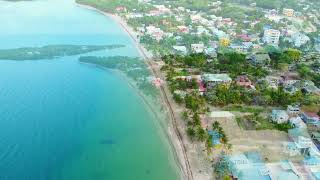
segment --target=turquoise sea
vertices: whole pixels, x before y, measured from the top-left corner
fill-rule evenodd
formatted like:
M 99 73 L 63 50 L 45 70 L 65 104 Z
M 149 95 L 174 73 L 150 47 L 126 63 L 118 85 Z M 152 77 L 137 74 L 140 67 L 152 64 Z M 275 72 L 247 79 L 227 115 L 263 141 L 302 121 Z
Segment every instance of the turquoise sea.
M 6 61 L 0 60 L 0 180 L 123 180 L 127 179 L 168 180 L 178 179 L 178 172 L 173 153 L 165 136 L 164 130 L 160 128 L 159 121 L 145 104 L 142 99 L 123 77 L 112 71 L 77 62 L 78 55 L 51 60 L 27 61 Z M 115 44 L 125 44 L 126 48 L 91 53 L 91 55 L 99 55 L 112 56 L 116 55 L 139 56 L 129 36 L 111 19 L 96 12 L 79 7 L 72 0 L 43 0 L 30 2 L 12 2 L 0 1 L 0 49 L 23 47 L 30 47 L 54 44 L 94 45 Z

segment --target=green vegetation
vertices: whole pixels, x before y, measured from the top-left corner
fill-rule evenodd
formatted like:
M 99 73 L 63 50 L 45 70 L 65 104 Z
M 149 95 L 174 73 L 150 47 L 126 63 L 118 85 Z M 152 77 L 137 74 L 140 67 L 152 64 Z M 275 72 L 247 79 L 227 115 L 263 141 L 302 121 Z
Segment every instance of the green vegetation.
M 243 117 L 237 117 L 236 119 L 239 126 L 247 130 L 264 130 L 268 129 L 271 130 L 275 129 L 281 131 L 288 132 L 288 130 L 294 128 L 289 122 L 280 124 L 275 123 L 271 122 L 270 118 L 266 118 L 261 115 L 261 113 L 256 112 L 250 115 L 247 115 Z
M 301 64 L 297 66 L 297 70 L 300 76 L 305 79 L 310 80 L 314 82 L 316 86 L 320 86 L 320 74 L 318 73 L 313 72 L 310 66 L 303 64 Z M 313 65 L 316 66 L 316 65 L 317 64 Z
M 229 176 L 231 167 L 230 160 L 227 155 L 223 152 L 216 158 L 214 165 L 213 163 L 214 171 L 215 176 L 216 174 L 216 179 L 226 179 L 223 177 Z
M 123 45 L 100 45 L 102 46 L 96 45 L 47 45 L 49 46 L 37 47 L 29 47 L 13 49 L 0 49 L 0 60 L 30 60 L 51 59 L 65 56 L 69 56 L 83 54 L 91 52 L 109 49 L 121 48 L 125 46 Z
M 256 106 L 250 106 L 234 105 L 229 105 L 231 106 L 227 106 L 223 108 L 224 110 L 229 111 L 247 112 L 252 113 L 260 113 L 264 111 L 265 110 L 264 107 Z

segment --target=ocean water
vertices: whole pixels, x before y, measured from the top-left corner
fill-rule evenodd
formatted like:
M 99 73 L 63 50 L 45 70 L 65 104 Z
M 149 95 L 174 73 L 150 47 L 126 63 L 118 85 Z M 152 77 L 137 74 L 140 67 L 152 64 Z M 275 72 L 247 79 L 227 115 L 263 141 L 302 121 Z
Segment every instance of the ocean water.
M 105 180 L 144 179 L 165 180 L 178 179 L 178 169 L 174 160 L 173 154 L 155 116 L 151 112 L 134 89 L 130 87 L 125 79 L 112 71 L 85 64 L 79 63 L 76 56 L 50 60 L 28 61 L 0 61 L 0 180 Z M 93 54 L 111 56 L 116 55 L 139 56 L 128 36 L 117 24 L 110 19 L 96 12 L 78 7 L 72 0 L 44 0 L 31 2 L 8 2 L 0 1 L 0 49 L 55 44 L 125 44 L 126 48 L 98 52 Z

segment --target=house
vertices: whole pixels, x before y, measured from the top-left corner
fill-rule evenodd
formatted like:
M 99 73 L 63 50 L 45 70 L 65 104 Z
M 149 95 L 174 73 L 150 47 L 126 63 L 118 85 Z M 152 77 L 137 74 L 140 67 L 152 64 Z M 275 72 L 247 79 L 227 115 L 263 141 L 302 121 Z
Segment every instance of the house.
M 288 156 L 295 156 L 300 155 L 300 152 L 298 148 L 294 142 L 284 142 L 283 145 L 283 149 L 284 147 L 283 152 L 285 153 L 290 155 Z
M 154 6 L 157 10 L 158 12 L 159 10 L 160 14 L 164 14 L 172 12 L 171 11 L 171 10 L 163 5 L 154 5 Z
M 198 43 L 200 44 L 191 44 L 191 50 L 196 53 L 203 53 L 204 51 L 204 44 L 202 43 Z
M 163 38 L 164 34 L 164 33 L 161 29 L 151 25 L 149 26 L 147 26 L 146 29 L 146 34 L 150 35 L 152 38 L 158 41 L 159 41 Z
M 201 78 L 202 78 L 202 80 L 207 88 L 210 88 L 215 86 L 219 84 L 227 84 L 227 85 L 231 83 L 232 81 L 232 80 L 229 76 L 228 74 L 203 74 Z
M 290 116 L 294 116 L 299 114 L 300 112 L 300 107 L 297 105 L 288 105 L 287 108 L 287 112 Z
M 179 32 L 184 33 L 188 33 L 189 32 L 189 28 L 185 26 L 177 26 Z
M 270 64 L 271 60 L 271 59 L 269 55 L 270 54 L 264 53 L 255 53 L 257 54 L 253 54 L 249 56 L 248 55 L 246 59 L 252 64 L 256 66 L 264 66 Z
M 293 17 L 294 15 L 294 11 L 295 10 L 291 9 L 284 8 L 282 13 L 284 13 L 282 14 L 288 17 Z
M 231 44 L 230 47 L 232 49 L 233 49 L 238 52 L 245 52 L 245 47 L 242 45 L 235 44 Z
M 306 128 L 306 125 L 303 121 L 299 116 L 295 117 L 291 117 L 289 120 L 289 123 L 292 125 L 296 128 Z
M 300 81 L 298 78 L 298 75 L 294 74 L 290 74 L 288 73 L 281 76 L 281 78 L 282 78 L 280 82 L 284 87 L 291 86 Z
M 312 132 L 311 135 L 311 137 L 314 143 L 318 149 L 319 151 L 320 149 L 320 133 L 318 132 Z
M 293 42 L 296 47 L 300 47 L 310 41 L 310 38 L 304 34 L 299 32 L 295 33 L 291 36 L 291 38 Z
M 279 124 L 288 122 L 289 117 L 286 111 L 284 110 L 272 110 L 271 117 L 272 121 L 277 123 Z
M 118 6 L 117 8 L 116 6 L 116 11 L 119 12 L 127 12 L 127 8 L 123 6 Z
M 262 159 L 261 155 L 256 152 L 248 152 L 246 153 L 239 154 L 235 155 L 232 155 L 229 159 L 230 163 L 230 168 L 232 179 L 245 180 L 269 180 L 271 179 L 270 175 L 270 171 L 266 166 Z
M 295 127 L 297 128 L 289 129 L 288 132 L 289 138 L 293 141 L 295 145 L 298 150 L 298 152 L 302 155 L 306 155 L 310 154 L 311 150 L 313 152 L 314 147 L 315 147 L 307 130 L 307 128 L 299 128 Z
M 313 157 L 311 157 L 305 158 L 304 162 L 305 166 L 310 167 L 320 166 L 320 158 L 315 156 Z
M 267 76 L 265 79 L 268 85 L 268 87 L 275 89 L 277 89 L 279 87 L 280 81 L 281 80 L 280 77 L 276 76 Z
M 306 87 L 302 88 L 302 92 L 309 94 L 315 94 L 320 95 L 320 89 L 314 85 L 307 85 L 309 86 L 304 86 Z
M 320 126 L 320 119 L 319 115 L 316 114 L 318 113 L 312 112 L 305 112 L 301 114 L 300 115 L 300 116 L 305 123 L 310 125 L 319 126 Z
M 302 92 L 308 94 L 320 94 L 320 89 L 316 87 L 314 83 L 312 81 L 308 80 L 304 80 L 302 81 L 302 80 L 295 83 L 294 84 L 295 87 L 301 89 Z
M 284 160 L 280 162 L 268 163 L 266 165 L 269 170 L 270 170 L 270 174 L 271 180 L 300 180 L 301 178 L 299 173 L 292 162 L 288 160 Z
M 196 15 L 192 15 L 190 16 L 192 23 L 199 23 L 200 22 L 202 18 L 201 15 L 197 14 Z
M 306 154 L 309 152 L 311 147 L 312 147 L 313 143 L 311 139 L 312 138 L 301 136 L 299 136 L 297 141 L 295 141 L 297 148 L 300 149 L 301 154 L 305 155 Z
M 184 46 L 173 46 L 174 52 L 174 53 L 186 55 L 187 53 L 187 48 Z
M 243 75 L 241 75 L 237 77 L 236 80 L 235 79 L 237 85 L 247 88 L 252 89 L 254 89 L 254 85 L 253 87 L 251 80 L 247 77 L 249 76 Z
M 272 29 L 268 29 L 264 31 L 264 35 L 263 39 L 265 43 L 270 44 L 277 45 L 279 44 L 280 32 L 279 30 Z
M 197 33 L 195 33 L 199 36 L 203 34 L 209 35 L 210 34 L 209 31 L 210 30 L 208 30 L 202 26 L 198 26 L 197 29 Z
M 208 55 L 212 58 L 217 58 L 217 54 L 215 49 L 213 48 L 206 48 L 204 51 L 206 55 Z

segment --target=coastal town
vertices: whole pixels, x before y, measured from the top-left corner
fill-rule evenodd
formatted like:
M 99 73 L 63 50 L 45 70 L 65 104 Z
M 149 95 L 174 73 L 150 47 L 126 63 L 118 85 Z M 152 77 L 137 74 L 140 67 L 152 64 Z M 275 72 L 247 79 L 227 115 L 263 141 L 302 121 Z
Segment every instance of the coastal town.
M 112 1 L 78 0 L 80 4 L 87 5 L 122 18 L 132 30 L 131 34 L 141 44 L 155 75 L 151 82 L 169 96 L 172 116 L 175 120 L 174 125 L 181 134 L 182 148 L 188 160 L 185 166 L 193 171 L 187 175 L 185 179 L 269 179 L 276 180 L 320 179 L 320 18 L 319 11 L 320 1 L 292 0 L 288 1 L 272 0 L 253 1 L 249 0 L 238 1 L 234 0 L 218 1 L 213 0 L 193 1 L 168 1 L 134 0 Z

